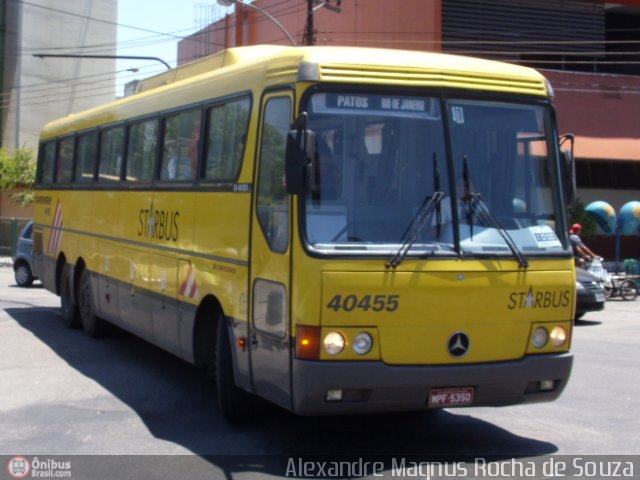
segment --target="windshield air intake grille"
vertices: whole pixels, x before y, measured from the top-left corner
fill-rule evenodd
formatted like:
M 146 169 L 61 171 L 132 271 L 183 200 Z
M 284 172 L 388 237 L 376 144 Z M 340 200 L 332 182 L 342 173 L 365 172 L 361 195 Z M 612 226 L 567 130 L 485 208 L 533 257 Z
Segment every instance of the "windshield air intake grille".
M 361 82 L 371 84 L 389 84 L 411 86 L 439 87 L 519 93 L 533 95 L 546 95 L 546 89 L 543 78 L 531 78 L 485 75 L 480 73 L 466 72 L 443 72 L 425 69 L 405 69 L 401 70 L 381 67 L 370 67 L 354 68 L 353 66 L 323 65 L 320 70 L 322 81 L 345 82 Z

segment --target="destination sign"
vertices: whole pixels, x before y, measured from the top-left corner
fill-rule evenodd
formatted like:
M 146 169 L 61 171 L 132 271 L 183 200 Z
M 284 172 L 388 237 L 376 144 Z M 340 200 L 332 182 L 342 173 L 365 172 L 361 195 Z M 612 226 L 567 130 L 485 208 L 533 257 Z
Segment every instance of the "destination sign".
M 395 115 L 439 118 L 439 106 L 436 99 L 424 97 L 392 95 L 334 93 L 315 94 L 312 98 L 313 111 L 319 113 L 336 112 L 340 111 L 355 114 L 391 114 Z
M 365 110 L 384 110 L 414 112 L 425 112 L 430 111 L 431 100 L 417 97 L 395 96 L 365 95 L 335 94 L 327 94 L 326 103 L 327 107 L 331 108 Z

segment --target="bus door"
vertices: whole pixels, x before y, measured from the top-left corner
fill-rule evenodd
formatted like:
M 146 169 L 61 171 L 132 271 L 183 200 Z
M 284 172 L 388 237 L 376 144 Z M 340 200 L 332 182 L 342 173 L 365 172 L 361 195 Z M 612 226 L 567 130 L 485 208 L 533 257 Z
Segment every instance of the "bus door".
M 254 184 L 254 203 L 251 238 L 251 274 L 250 279 L 251 301 L 250 339 L 252 380 L 255 393 L 285 407 L 290 409 L 290 332 L 289 315 L 290 279 L 290 223 L 291 219 L 290 202 L 284 183 L 284 169 L 286 136 L 290 127 L 292 110 L 292 96 L 288 93 L 279 92 L 265 96 L 262 104 L 260 141 L 258 149 L 257 171 Z

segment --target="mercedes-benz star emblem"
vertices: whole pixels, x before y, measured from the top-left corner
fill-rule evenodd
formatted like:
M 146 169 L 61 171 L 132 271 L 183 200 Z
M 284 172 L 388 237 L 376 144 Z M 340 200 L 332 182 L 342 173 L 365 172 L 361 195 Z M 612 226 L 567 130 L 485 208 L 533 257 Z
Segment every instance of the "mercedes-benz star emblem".
M 455 332 L 450 338 L 448 342 L 448 350 L 451 355 L 458 358 L 465 356 L 468 352 L 470 347 L 470 341 L 468 336 L 463 332 Z

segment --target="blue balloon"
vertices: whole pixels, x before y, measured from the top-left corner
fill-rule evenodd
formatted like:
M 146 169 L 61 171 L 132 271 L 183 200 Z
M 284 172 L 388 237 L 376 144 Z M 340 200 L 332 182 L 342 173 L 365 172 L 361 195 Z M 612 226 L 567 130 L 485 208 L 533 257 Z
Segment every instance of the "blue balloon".
M 607 235 L 615 234 L 616 228 L 616 216 L 614 208 L 604 201 L 595 201 L 586 206 L 585 210 L 597 224 L 602 231 Z
M 622 235 L 634 235 L 640 233 L 640 201 L 630 201 L 623 205 L 619 211 L 619 215 L 622 225 Z

